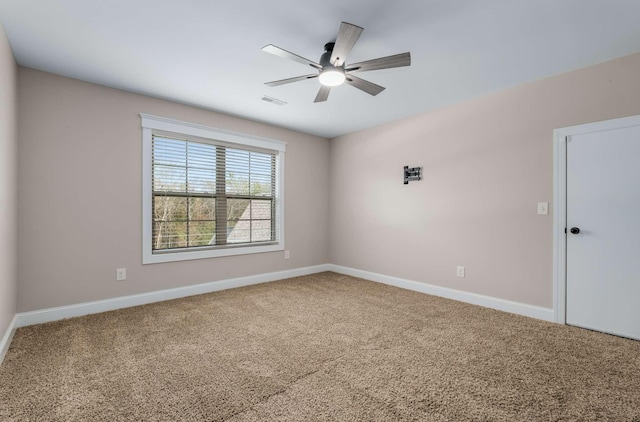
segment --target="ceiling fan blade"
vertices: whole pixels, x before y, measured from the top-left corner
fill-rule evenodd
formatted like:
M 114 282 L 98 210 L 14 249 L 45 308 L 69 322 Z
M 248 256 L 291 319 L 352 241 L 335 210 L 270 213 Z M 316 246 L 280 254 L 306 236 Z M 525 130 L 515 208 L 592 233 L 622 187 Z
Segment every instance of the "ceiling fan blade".
M 284 79 L 282 80 L 272 81 L 264 84 L 273 87 L 282 85 L 294 82 L 310 79 L 317 78 L 319 74 L 309 74 L 311 75 L 307 75 L 290 78 Z
M 356 77 L 352 75 L 346 75 L 345 82 L 373 96 L 375 96 L 384 90 L 386 88 L 373 83 Z
M 348 65 L 345 71 L 354 73 L 359 72 L 391 68 L 397 67 L 410 66 L 411 62 L 410 52 L 379 58 L 361 62 Z
M 262 51 L 281 57 L 287 59 L 295 61 L 304 65 L 310 66 L 316 69 L 320 69 L 322 68 L 319 64 L 290 52 L 279 47 L 270 44 L 262 48 Z
M 332 87 L 322 85 L 319 90 L 317 95 L 314 101 L 314 103 L 326 101 L 330 92 L 331 88 Z
M 361 27 L 348 23 L 342 22 L 340 26 L 331 57 L 330 62 L 333 66 L 338 67 L 343 65 L 347 57 L 363 30 Z

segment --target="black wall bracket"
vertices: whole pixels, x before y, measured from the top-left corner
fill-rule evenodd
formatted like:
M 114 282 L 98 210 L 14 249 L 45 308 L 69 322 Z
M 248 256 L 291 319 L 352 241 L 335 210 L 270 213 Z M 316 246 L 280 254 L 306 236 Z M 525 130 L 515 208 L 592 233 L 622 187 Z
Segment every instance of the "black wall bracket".
M 404 183 L 405 185 L 409 183 L 409 181 L 416 181 L 421 180 L 421 167 L 413 167 L 411 168 L 407 166 L 404 166 Z

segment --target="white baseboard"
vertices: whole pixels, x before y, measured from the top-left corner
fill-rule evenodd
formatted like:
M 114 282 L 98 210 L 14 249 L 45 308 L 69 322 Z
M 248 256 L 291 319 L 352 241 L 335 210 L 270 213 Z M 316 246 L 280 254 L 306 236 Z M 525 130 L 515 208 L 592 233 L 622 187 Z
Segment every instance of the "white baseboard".
M 494 309 L 530 317 L 551 322 L 555 321 L 553 309 L 540 307 L 477 294 L 428 284 L 384 275 L 332 264 L 328 264 L 329 270 L 338 273 L 352 276 L 423 293 L 468 303 Z
M 1 365 L 10 345 L 16 329 L 17 315 L 14 316 L 0 342 L 0 365 Z
M 218 281 L 115 298 L 27 312 L 17 313 L 0 344 L 0 357 L 3 357 L 8 348 L 16 328 L 81 316 L 180 298 L 300 276 L 329 271 L 362 278 L 406 289 L 508 312 L 548 321 L 554 321 L 554 313 L 552 309 L 534 306 L 423 283 L 332 264 L 320 265 Z
M 14 322 L 15 327 L 20 327 L 55 321 L 63 319 L 87 315 L 174 299 L 262 283 L 317 273 L 330 270 L 328 264 L 320 265 L 295 269 L 224 280 L 211 282 L 188 286 L 108 299 L 34 311 L 18 313 Z

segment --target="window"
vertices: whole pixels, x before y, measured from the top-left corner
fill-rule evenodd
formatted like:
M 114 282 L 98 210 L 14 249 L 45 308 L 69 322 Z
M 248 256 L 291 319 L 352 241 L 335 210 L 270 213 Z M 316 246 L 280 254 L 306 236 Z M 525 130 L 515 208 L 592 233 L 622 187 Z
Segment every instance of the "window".
M 143 264 L 283 250 L 282 185 L 282 170 L 285 146 L 283 142 L 243 135 L 178 121 L 142 114 L 144 168 L 143 181 Z

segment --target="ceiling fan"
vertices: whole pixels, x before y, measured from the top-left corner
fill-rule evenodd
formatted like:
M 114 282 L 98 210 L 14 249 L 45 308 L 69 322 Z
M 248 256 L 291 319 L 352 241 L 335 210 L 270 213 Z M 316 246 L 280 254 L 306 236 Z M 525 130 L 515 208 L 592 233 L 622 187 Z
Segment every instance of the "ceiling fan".
M 375 70 L 407 66 L 411 65 L 411 58 L 408 52 L 347 65 L 345 60 L 362 32 L 363 28 L 346 22 L 342 22 L 335 42 L 325 43 L 324 52 L 317 63 L 271 44 L 264 46 L 261 50 L 311 67 L 318 72 L 316 73 L 264 83 L 272 87 L 294 82 L 318 78 L 321 85 L 314 102 L 321 102 L 326 101 L 332 87 L 346 83 L 374 96 L 386 89 L 381 86 L 357 77 L 353 73 Z

